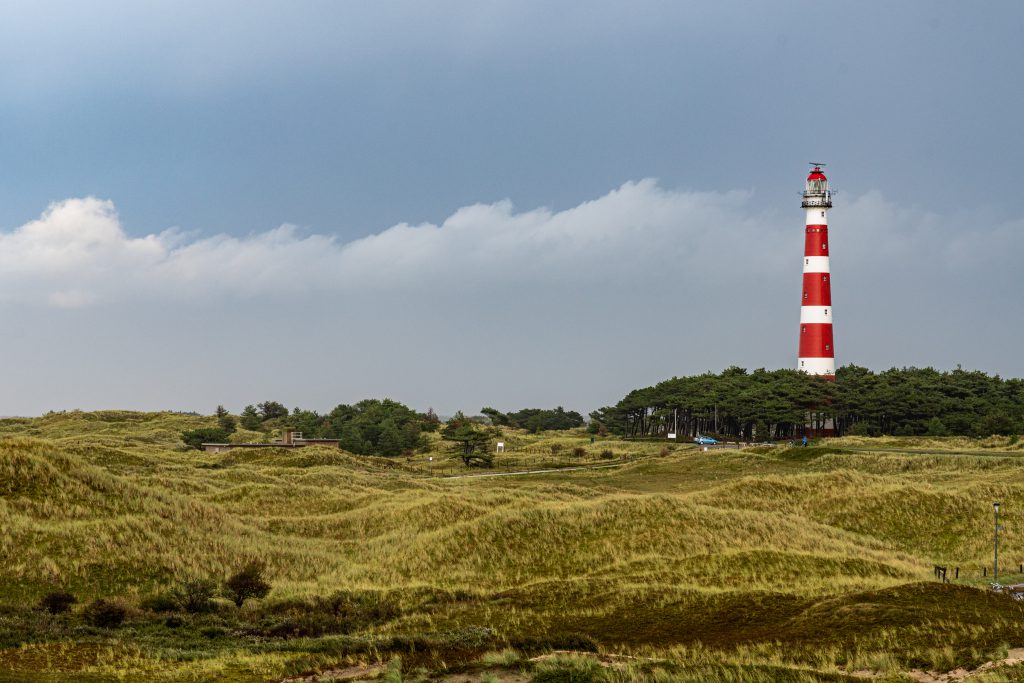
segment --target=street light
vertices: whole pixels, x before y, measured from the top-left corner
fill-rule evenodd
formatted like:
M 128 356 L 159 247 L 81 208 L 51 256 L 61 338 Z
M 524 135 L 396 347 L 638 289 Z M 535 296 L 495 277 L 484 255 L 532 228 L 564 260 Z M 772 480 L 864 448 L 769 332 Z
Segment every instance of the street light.
M 999 538 L 999 512 L 1000 502 L 997 501 L 993 503 L 995 518 L 994 557 L 994 582 L 998 584 L 998 560 Z

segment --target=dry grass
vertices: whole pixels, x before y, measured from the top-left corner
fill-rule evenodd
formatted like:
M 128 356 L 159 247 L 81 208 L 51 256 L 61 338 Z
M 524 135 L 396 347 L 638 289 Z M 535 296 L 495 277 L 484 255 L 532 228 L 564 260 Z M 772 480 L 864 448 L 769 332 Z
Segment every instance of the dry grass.
M 1019 521 L 1024 495 L 1017 457 L 991 457 L 992 444 L 957 440 L 884 442 L 884 447 L 977 452 L 985 456 L 844 452 L 837 448 L 701 452 L 681 446 L 659 458 L 660 444 L 597 440 L 579 431 L 543 436 L 509 433 L 504 438 L 540 464 L 556 442 L 562 455 L 579 446 L 596 455 L 605 449 L 642 459 L 615 469 L 514 478 L 446 480 L 431 476 L 430 453 L 407 459 L 366 458 L 326 449 L 237 451 L 217 456 L 179 450 L 177 434 L 212 420 L 184 415 L 107 412 L 0 421 L 0 595 L 14 616 L 0 615 L 0 634 L 10 647 L 0 652 L 1 681 L 46 674 L 54 680 L 120 675 L 130 680 L 262 680 L 351 658 L 352 643 L 322 639 L 274 644 L 225 634 L 206 644 L 175 640 L 142 611 L 119 633 L 78 631 L 24 612 L 49 590 L 68 589 L 84 601 L 120 595 L 132 602 L 190 576 L 224 577 L 249 557 L 265 560 L 274 589 L 267 602 L 325 596 L 340 590 L 384 593 L 401 609 L 398 616 L 370 626 L 358 637 L 375 639 L 416 634 L 473 649 L 452 634 L 470 626 L 491 628 L 488 646 L 558 647 L 558 643 L 594 642 L 606 651 L 633 652 L 643 662 L 599 670 L 609 680 L 838 680 L 856 664 L 890 676 L 909 667 L 979 661 L 998 644 L 1014 640 L 1022 612 L 1017 603 L 970 588 L 941 587 L 930 577 L 933 564 L 960 566 L 963 584 L 983 584 L 980 569 L 989 564 L 992 499 L 1003 500 L 1003 567 L 1024 561 Z M 244 611 L 223 616 L 226 634 L 250 617 Z M 490 663 L 520 661 L 520 654 L 504 652 Z M 384 656 L 388 646 L 372 645 L 368 651 Z

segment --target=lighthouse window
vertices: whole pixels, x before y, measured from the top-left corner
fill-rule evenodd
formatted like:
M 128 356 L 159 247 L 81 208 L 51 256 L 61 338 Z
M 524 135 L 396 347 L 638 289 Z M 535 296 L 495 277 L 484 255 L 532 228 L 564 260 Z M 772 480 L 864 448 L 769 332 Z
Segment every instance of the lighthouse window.
M 826 250 L 827 248 L 827 243 L 822 243 L 822 250 Z
M 805 265 L 808 265 L 809 263 L 809 259 L 805 259 Z
M 822 218 L 823 217 L 825 216 L 825 212 L 823 210 L 821 213 Z
M 802 326 L 801 331 L 802 333 L 806 333 L 806 326 Z
M 824 309 L 824 314 L 827 315 L 828 315 L 828 309 L 826 309 L 828 308 Z
M 823 275 L 822 278 L 822 282 L 828 282 L 828 277 L 827 275 Z
M 828 344 L 825 345 L 825 349 L 826 351 L 830 350 L 830 345 Z
M 805 291 L 803 294 L 803 298 L 806 299 L 808 298 L 808 293 Z

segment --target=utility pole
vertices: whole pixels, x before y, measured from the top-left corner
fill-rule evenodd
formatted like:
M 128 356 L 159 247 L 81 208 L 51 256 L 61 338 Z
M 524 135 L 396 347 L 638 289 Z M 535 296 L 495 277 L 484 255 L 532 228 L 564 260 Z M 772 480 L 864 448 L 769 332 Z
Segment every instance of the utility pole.
M 999 539 L 999 513 L 1000 503 L 997 501 L 993 503 L 995 518 L 994 554 L 994 582 L 998 584 L 998 561 Z

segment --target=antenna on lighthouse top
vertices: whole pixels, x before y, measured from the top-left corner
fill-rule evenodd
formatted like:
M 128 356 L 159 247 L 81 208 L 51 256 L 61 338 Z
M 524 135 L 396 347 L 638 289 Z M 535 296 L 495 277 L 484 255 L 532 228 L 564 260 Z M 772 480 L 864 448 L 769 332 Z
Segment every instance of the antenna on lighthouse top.
M 826 163 L 820 162 L 807 162 L 811 165 L 817 167 L 823 167 L 827 165 Z

